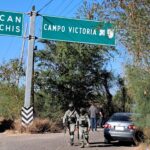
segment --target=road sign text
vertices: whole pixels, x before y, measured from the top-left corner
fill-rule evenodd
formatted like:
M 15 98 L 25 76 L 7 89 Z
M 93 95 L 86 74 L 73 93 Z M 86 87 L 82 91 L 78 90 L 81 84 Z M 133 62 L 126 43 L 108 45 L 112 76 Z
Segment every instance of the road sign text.
M 11 35 L 21 36 L 22 35 L 23 21 L 23 15 L 19 13 L 5 12 L 0 11 L 0 34 Z
M 86 20 L 78 20 L 61 18 L 53 17 L 49 17 L 45 16 L 43 17 L 42 32 L 42 38 L 46 39 L 62 41 L 66 41 L 83 43 L 87 43 L 105 45 L 115 45 L 115 31 L 112 24 L 111 23 L 97 22 Z

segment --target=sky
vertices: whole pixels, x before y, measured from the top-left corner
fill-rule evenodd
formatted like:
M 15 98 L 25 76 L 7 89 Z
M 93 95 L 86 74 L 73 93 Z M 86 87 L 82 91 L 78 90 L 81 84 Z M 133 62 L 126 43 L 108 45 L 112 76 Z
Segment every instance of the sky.
M 29 23 L 29 16 L 25 14 L 30 11 L 34 4 L 37 11 L 44 7 L 50 0 L 1 0 L 0 9 L 2 11 L 7 11 L 14 12 L 25 13 L 24 16 L 24 29 L 25 31 L 26 24 Z M 57 0 L 53 0 L 48 6 L 41 10 L 40 14 L 44 15 L 53 16 L 73 17 L 77 7 L 81 5 L 83 0 Z M 0 53 L 0 63 L 4 62 L 10 60 L 8 59 L 19 58 L 20 56 L 22 44 L 22 37 L 8 36 L 0 36 L 0 48 L 1 46 Z M 41 17 L 37 17 L 36 22 L 36 36 L 40 36 L 41 26 L 42 25 L 41 22 L 42 18 Z M 25 49 L 27 49 L 27 41 L 26 44 Z M 25 54 L 26 52 L 28 50 L 25 50 Z
M 41 10 L 40 14 L 44 15 L 51 16 L 70 18 L 75 18 L 75 14 L 77 9 L 82 5 L 83 1 L 84 0 L 51 0 L 52 1 L 48 6 Z M 35 5 L 35 8 L 37 11 L 44 7 L 50 0 L 5 0 L 1 0 L 0 9 L 2 11 L 6 11 L 24 13 L 24 23 L 23 21 L 24 27 L 24 31 L 26 25 L 29 21 L 29 17 L 26 13 L 30 11 L 33 5 Z M 16 58 L 20 58 L 23 38 L 22 37 L 10 36 L 0 36 L 0 64 L 4 63 L 2 62 L 7 62 L 8 60 Z M 108 65 L 108 69 L 112 71 L 116 74 L 124 75 L 124 65 L 127 60 L 127 57 L 125 48 L 119 44 L 115 45 L 119 51 L 119 53 L 114 55 L 116 56 L 109 61 Z M 41 21 L 42 19 L 41 17 L 37 17 L 36 22 L 36 36 L 39 37 L 40 35 L 42 25 Z M 24 56 L 24 62 L 28 61 L 27 60 L 26 55 L 27 57 L 27 40 L 26 42 Z M 38 45 L 38 49 L 39 48 L 43 47 L 40 45 Z M 36 41 L 34 45 L 38 44 Z M 91 0 L 88 1 L 91 2 Z

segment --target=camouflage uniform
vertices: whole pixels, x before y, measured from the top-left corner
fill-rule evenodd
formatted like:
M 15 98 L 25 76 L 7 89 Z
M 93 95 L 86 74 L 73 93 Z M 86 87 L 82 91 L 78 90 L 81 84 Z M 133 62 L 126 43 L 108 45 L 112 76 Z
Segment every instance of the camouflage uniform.
M 78 122 L 79 122 L 79 137 L 80 135 L 81 148 L 83 148 L 85 144 L 85 140 L 88 146 L 89 144 L 89 130 L 91 125 L 90 124 L 90 120 L 87 114 L 86 113 L 85 109 L 81 108 L 83 109 L 80 109 L 80 114 Z
M 74 143 L 74 134 L 76 127 L 77 121 L 79 117 L 78 113 L 77 112 L 74 108 L 72 104 L 69 105 L 69 110 L 66 111 L 65 114 L 63 118 L 63 123 L 65 126 L 66 124 L 69 130 L 70 138 L 70 144 L 73 145 Z

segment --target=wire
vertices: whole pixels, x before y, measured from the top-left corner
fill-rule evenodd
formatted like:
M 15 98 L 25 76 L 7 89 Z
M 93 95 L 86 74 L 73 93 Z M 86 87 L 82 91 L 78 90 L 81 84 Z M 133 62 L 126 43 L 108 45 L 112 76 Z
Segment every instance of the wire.
M 4 56 L 8 56 L 8 53 L 10 56 L 10 51 L 13 44 L 14 44 L 14 40 L 17 40 L 11 37 L 13 39 L 10 39 L 10 41 L 7 48 L 8 49 L 4 52 Z M 7 39 L 7 41 L 8 41 L 8 40 Z
M 73 0 L 71 0 L 69 4 L 68 2 L 68 5 L 59 13 L 62 14 L 66 9 L 67 8 L 72 4 Z
M 62 2 L 56 7 L 60 9 L 56 12 L 57 14 L 55 15 L 59 14 L 57 15 L 61 14 L 58 12 L 61 12 L 61 7 L 63 9 L 67 1 L 67 0 L 65 2 L 62 0 Z
M 6 52 L 4 52 L 4 56 L 7 56 L 8 54 L 8 52 L 9 54 L 14 44 L 15 42 L 16 44 L 16 37 L 11 36 L 13 37 L 9 36 L 13 39 L 11 40 L 10 41 L 7 48 Z M 27 8 L 27 11 L 29 11 L 29 10 L 32 5 L 34 1 L 35 0 L 32 0 L 29 4 Z M 22 38 L 24 38 L 24 36 L 19 37 Z M 22 13 L 25 14 L 27 13 Z M 18 52 L 17 53 L 18 55 Z
M 45 4 L 42 8 L 37 11 L 38 14 L 40 11 L 41 11 L 50 4 L 53 0 L 50 0 L 49 2 Z
M 68 14 L 71 9 L 73 13 L 74 9 L 76 9 L 76 7 L 83 1 L 81 0 L 79 2 L 67 11 L 66 10 L 65 14 Z

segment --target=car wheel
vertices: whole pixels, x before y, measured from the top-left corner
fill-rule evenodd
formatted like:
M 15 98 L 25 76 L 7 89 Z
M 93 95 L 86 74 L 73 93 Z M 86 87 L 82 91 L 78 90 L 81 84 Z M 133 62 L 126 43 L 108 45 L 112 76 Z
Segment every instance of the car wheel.
M 110 144 L 111 142 L 111 141 L 105 138 L 104 141 L 105 144 Z

